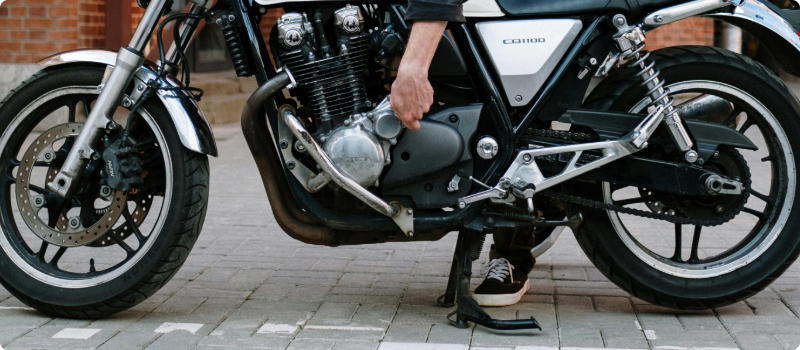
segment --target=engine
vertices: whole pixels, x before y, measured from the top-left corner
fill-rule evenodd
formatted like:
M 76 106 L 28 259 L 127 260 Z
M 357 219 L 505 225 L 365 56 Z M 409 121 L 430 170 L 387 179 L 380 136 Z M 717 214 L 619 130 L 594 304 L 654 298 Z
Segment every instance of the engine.
M 387 95 L 374 107 L 367 94 L 366 80 L 370 72 L 370 67 L 387 37 L 396 41 L 400 37 L 389 29 L 381 30 L 377 28 L 365 31 L 365 20 L 360 7 L 349 5 L 335 11 L 331 19 L 333 30 L 326 30 L 321 11 L 316 11 L 313 25 L 307 15 L 293 12 L 284 14 L 277 24 L 277 41 L 280 45 L 273 45 L 273 52 L 280 53 L 274 57 L 278 66 L 287 68 L 296 80 L 295 98 L 302 103 L 303 116 L 314 121 L 313 135 L 322 145 L 327 155 L 340 170 L 364 187 L 376 186 L 385 166 L 391 162 L 390 149 L 403 130 L 402 124 L 394 115 Z M 331 31 L 334 35 L 329 38 Z

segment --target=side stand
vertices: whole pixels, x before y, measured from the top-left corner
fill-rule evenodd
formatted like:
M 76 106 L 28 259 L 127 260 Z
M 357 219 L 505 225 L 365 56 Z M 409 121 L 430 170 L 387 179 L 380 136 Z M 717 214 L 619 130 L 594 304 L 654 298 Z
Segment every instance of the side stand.
M 457 303 L 457 309 L 447 317 L 456 328 L 468 328 L 470 322 L 492 329 L 501 330 L 542 329 L 534 317 L 529 320 L 496 320 L 487 314 L 470 295 L 470 280 L 472 273 L 471 247 L 478 232 L 465 228 L 459 232 L 457 243 L 452 264 L 446 293 L 438 299 L 440 306 L 451 307 Z

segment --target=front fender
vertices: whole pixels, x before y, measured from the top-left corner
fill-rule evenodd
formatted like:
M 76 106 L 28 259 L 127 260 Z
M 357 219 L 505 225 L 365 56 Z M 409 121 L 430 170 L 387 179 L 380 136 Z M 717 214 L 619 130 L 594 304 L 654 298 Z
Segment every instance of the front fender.
M 173 121 L 183 146 L 192 151 L 217 157 L 218 151 L 210 125 L 201 108 L 190 94 L 184 91 L 176 90 L 158 90 L 157 96 L 167 109 Z M 102 64 L 113 67 L 116 62 L 117 52 L 102 50 L 76 50 L 53 55 L 38 62 L 38 64 L 47 67 L 69 64 L 84 63 Z M 137 83 L 145 84 L 150 80 L 156 78 L 157 74 L 154 68 L 144 64 L 135 74 L 134 78 Z M 160 81 L 161 85 L 167 87 L 178 87 L 182 85 L 170 76 Z
M 734 7 L 732 12 L 725 11 L 706 15 L 706 16 L 730 23 L 739 27 L 754 35 L 770 50 L 781 67 L 793 75 L 800 77 L 800 23 L 796 14 L 798 10 L 782 10 L 775 5 L 757 0 L 746 0 L 744 4 Z

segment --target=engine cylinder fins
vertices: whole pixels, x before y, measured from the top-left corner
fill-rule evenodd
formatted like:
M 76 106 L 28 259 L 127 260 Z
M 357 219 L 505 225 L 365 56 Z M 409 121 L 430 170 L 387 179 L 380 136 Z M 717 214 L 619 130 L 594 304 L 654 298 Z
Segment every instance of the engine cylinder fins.
M 280 61 L 290 69 L 297 82 L 299 92 L 306 105 L 315 117 L 326 119 L 337 116 L 348 115 L 360 112 L 366 105 L 367 95 L 365 84 L 365 78 L 372 50 L 370 35 L 357 35 L 349 38 L 346 55 L 342 53 L 327 58 L 315 59 L 323 55 L 316 55 L 312 58 L 303 50 L 294 50 L 280 54 Z

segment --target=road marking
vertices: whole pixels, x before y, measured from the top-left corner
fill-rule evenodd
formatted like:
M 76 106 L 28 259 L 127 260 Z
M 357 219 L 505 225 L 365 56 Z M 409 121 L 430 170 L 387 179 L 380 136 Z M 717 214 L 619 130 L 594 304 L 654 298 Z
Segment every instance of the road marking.
M 162 333 L 166 334 L 175 331 L 185 331 L 194 334 L 202 328 L 205 324 L 185 323 L 171 323 L 167 322 L 160 325 L 154 332 L 157 333 Z
M 468 345 L 452 344 L 418 343 L 406 343 L 386 342 L 382 342 L 377 350 L 466 350 L 470 349 Z
M 29 307 L 13 306 L 0 306 L 0 310 L 17 310 L 34 311 L 35 309 Z
M 644 330 L 645 335 L 648 340 L 654 340 L 658 339 L 654 330 Z
M 354 331 L 377 331 L 384 332 L 385 330 L 384 328 L 376 327 L 370 327 L 348 326 L 335 326 L 313 325 L 306 325 L 303 329 L 327 330 L 331 330 Z
M 656 349 L 669 350 L 737 350 L 737 348 L 729 348 L 709 347 L 693 347 L 691 348 L 675 346 L 658 346 L 654 348 Z
M 635 320 L 635 323 L 637 330 L 641 330 L 639 331 L 643 330 L 643 329 L 640 324 L 638 320 Z
M 56 339 L 70 339 L 85 340 L 90 338 L 101 331 L 101 329 L 96 329 L 74 328 L 65 328 L 57 333 L 51 338 Z
M 300 326 L 296 325 L 284 324 L 279 324 L 265 323 L 258 329 L 257 333 L 262 334 L 270 334 L 274 333 L 285 334 L 292 334 L 298 330 Z

